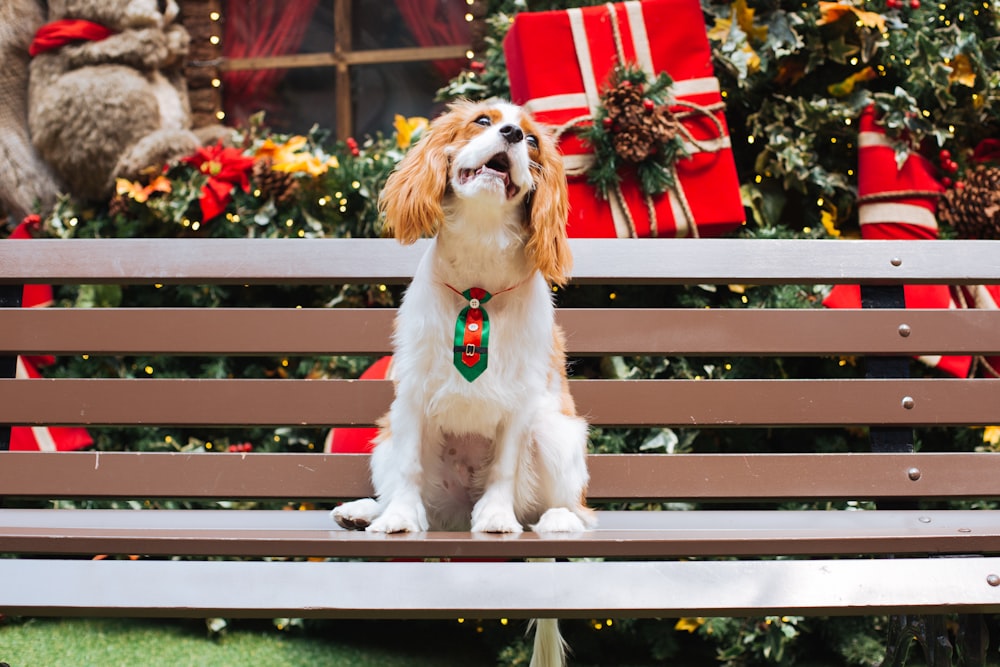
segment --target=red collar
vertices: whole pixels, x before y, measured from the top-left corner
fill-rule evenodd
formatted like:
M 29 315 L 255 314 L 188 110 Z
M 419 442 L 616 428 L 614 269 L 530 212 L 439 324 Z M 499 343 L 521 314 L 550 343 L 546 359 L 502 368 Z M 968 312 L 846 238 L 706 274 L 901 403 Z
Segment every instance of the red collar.
M 485 293 L 488 297 L 487 299 L 516 289 L 528 281 L 522 281 L 514 285 L 491 294 L 482 289 L 477 287 L 471 288 L 466 292 L 471 292 L 474 290 Z M 450 284 L 442 281 L 442 284 L 458 295 L 468 300 L 471 297 L 456 288 Z M 481 299 L 483 297 L 479 296 L 477 297 Z
M 61 19 L 44 25 L 38 29 L 29 48 L 29 54 L 33 57 L 46 52 L 54 50 L 71 43 L 79 41 L 100 41 L 114 34 L 114 30 L 97 23 L 80 19 Z

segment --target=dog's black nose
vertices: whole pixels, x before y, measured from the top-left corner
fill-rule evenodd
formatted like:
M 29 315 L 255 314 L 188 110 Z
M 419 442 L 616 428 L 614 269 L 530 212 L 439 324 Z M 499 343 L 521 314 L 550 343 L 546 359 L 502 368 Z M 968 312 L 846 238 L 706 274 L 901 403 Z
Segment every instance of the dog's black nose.
M 510 144 L 516 144 L 524 139 L 524 133 L 519 126 L 512 124 L 508 124 L 501 127 L 499 130 L 500 135 Z

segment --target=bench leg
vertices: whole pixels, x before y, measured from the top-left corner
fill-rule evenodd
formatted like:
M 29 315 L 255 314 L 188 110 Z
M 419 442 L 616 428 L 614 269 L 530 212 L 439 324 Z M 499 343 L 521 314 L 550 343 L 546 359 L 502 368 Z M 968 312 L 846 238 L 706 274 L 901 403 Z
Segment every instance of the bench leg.
M 22 285 L 0 285 L 0 307 L 15 308 L 20 307 L 22 299 Z M 16 374 L 17 355 L 0 356 L 0 378 L 14 378 Z M 0 451 L 7 451 L 10 445 L 11 429 L 9 425 L 0 424 Z
M 957 644 L 959 652 L 960 662 L 966 667 L 986 667 L 986 653 L 990 642 L 985 620 L 982 614 L 959 615 L 958 622 L 958 631 Z

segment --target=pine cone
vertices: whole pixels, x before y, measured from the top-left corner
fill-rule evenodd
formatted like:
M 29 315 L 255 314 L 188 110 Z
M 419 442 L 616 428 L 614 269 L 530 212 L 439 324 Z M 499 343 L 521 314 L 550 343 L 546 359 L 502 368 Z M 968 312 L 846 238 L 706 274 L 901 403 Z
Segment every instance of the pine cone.
M 266 157 L 254 162 L 252 169 L 253 180 L 260 192 L 260 196 L 265 199 L 273 199 L 276 204 L 283 204 L 288 202 L 297 194 L 299 186 L 291 173 L 282 171 L 274 171 L 272 158 Z
M 626 81 L 607 92 L 603 99 L 603 105 L 609 119 L 609 128 L 613 134 L 612 141 L 616 154 L 624 160 L 633 163 L 643 162 L 651 155 L 656 153 L 662 145 L 674 140 L 678 130 L 678 124 L 672 113 L 665 107 L 658 107 L 650 100 L 644 98 L 641 86 L 633 85 Z
M 129 211 L 129 198 L 124 195 L 116 194 L 109 202 L 108 213 L 113 218 L 119 216 L 126 216 Z
M 641 132 L 631 131 L 624 131 L 616 134 L 613 139 L 613 145 L 617 155 L 628 162 L 637 163 L 644 161 L 650 155 L 651 143 L 650 138 Z
M 1000 168 L 980 165 L 975 170 L 966 172 L 964 187 L 958 187 L 946 191 L 939 201 L 938 210 L 938 218 L 941 222 L 952 226 L 960 238 L 977 239 L 1000 239 Z

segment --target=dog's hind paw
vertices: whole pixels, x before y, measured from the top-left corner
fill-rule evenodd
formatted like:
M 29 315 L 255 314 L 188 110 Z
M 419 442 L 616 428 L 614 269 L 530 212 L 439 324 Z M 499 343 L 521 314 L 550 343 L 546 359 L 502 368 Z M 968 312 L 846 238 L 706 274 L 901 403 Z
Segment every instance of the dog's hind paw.
M 349 530 L 364 530 L 380 515 L 381 510 L 377 501 L 371 498 L 367 498 L 342 504 L 330 512 L 331 518 L 342 527 Z

